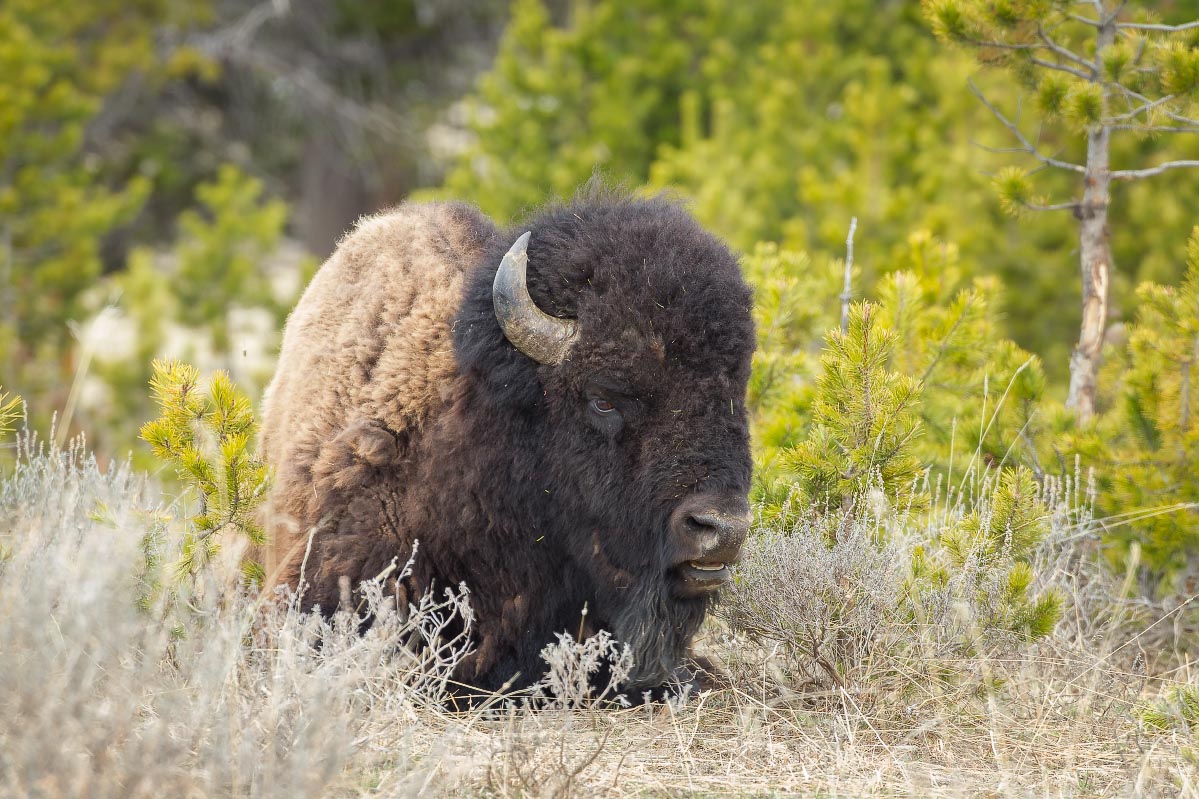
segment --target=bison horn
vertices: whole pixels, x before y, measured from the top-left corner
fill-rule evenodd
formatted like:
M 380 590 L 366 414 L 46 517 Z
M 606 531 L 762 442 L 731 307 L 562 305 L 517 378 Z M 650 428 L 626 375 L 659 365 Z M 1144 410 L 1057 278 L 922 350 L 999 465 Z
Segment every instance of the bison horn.
M 515 243 L 501 261 L 493 283 L 492 295 L 495 314 L 505 336 L 517 349 L 542 364 L 559 364 L 567 357 L 578 336 L 577 320 L 554 317 L 539 309 L 529 293 L 526 280 L 527 260 L 527 245 L 531 234 L 527 231 Z

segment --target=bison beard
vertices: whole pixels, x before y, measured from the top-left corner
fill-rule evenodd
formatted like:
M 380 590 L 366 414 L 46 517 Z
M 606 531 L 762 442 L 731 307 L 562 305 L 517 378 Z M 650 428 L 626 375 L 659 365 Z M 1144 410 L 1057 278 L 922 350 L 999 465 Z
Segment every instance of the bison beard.
M 629 646 L 634 655 L 634 667 L 630 675 L 630 692 L 661 686 L 674 682 L 687 682 L 689 675 L 680 669 L 691 640 L 704 620 L 708 603 L 705 599 L 681 603 L 666 596 L 660 579 L 654 583 L 648 581 L 637 586 L 631 593 L 622 611 L 613 618 L 611 631 L 616 638 Z
M 290 320 L 264 414 L 263 453 L 277 473 L 268 511 L 274 539 L 265 564 L 293 587 L 305 576 L 305 606 L 336 609 L 343 575 L 357 586 L 421 545 L 412 576 L 391 586 L 402 603 L 434 588 L 467 584 L 474 610 L 476 652 L 459 668 L 459 680 L 485 690 L 529 685 L 545 670 L 538 653 L 560 632 L 577 632 L 586 605 L 588 631 L 606 629 L 633 649 L 635 667 L 627 687 L 634 694 L 686 678 L 685 653 L 746 533 L 750 463 L 744 399 L 754 341 L 749 293 L 733 256 L 674 203 L 595 195 L 538 214 L 518 230 L 499 232 L 473 208 L 460 205 L 406 206 L 361 224 L 322 268 Z

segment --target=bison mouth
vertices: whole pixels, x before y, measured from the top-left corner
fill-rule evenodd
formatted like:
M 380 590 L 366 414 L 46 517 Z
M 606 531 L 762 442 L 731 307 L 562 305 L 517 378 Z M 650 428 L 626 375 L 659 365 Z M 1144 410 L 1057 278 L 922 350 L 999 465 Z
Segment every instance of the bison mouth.
M 730 580 L 731 574 L 728 563 L 722 561 L 706 560 L 688 560 L 672 568 L 675 595 L 681 598 L 699 598 L 713 594 Z

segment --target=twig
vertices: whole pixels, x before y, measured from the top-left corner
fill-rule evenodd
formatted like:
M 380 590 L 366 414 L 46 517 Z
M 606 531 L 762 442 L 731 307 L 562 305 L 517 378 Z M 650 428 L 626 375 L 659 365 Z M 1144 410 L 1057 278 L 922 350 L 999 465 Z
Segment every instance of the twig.
M 843 291 L 840 296 L 841 302 L 841 321 L 840 325 L 842 333 L 847 333 L 850 304 L 852 297 L 852 270 L 854 254 L 854 240 L 857 224 L 857 219 L 855 215 L 851 220 L 846 242 L 846 248 L 847 252 L 844 273 L 844 284 Z
M 1048 61 L 1034 57 L 1030 57 L 1030 62 L 1039 66 L 1049 69 L 1065 72 L 1088 82 L 1092 81 L 1094 77 L 1092 73 L 1085 73 L 1078 69 L 1062 64 Z
M 1039 211 L 1074 210 L 1079 209 L 1080 203 L 1076 201 L 1067 202 L 1047 205 L 1042 205 L 1034 203 L 1024 202 L 1021 204 L 1030 210 Z
M 1170 169 L 1199 167 L 1199 160 L 1177 160 L 1163 163 L 1150 168 L 1135 170 L 1119 170 L 1111 172 L 1111 179 L 1116 180 L 1134 180 L 1159 175 Z
M 1015 124 L 1011 121 L 992 103 L 984 96 L 973 81 L 969 79 L 968 84 L 972 92 L 1013 135 L 1022 144 L 1023 150 L 1046 165 L 1071 171 L 1081 174 L 1085 174 L 1085 168 L 1081 165 L 1052 158 L 1041 153 L 1035 147 L 1024 135 Z
M 1088 69 L 1093 69 L 1093 64 L 1066 47 L 1053 40 L 1047 31 L 1038 23 L 1037 31 L 1038 35 L 1048 48 L 1063 58 Z
M 1109 118 L 1107 122 L 1119 122 L 1124 120 L 1133 118 L 1173 99 L 1175 95 L 1169 94 L 1150 102 L 1146 103 L 1125 113 Z
M 1143 133 L 1199 133 L 1199 126 L 1156 126 L 1129 124 L 1119 124 L 1107 126 L 1112 130 L 1133 131 Z
M 1199 28 L 1199 20 L 1176 25 L 1145 23 L 1117 23 L 1116 28 L 1123 30 L 1144 30 L 1164 32 L 1179 32 Z

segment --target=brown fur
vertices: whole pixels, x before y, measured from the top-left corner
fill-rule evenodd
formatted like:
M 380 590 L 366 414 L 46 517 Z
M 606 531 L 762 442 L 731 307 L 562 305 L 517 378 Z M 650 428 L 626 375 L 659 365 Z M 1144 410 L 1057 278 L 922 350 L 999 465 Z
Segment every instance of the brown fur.
M 287 323 L 276 375 L 265 395 L 260 451 L 267 463 L 287 473 L 278 476 L 268 509 L 273 534 L 263 556 L 268 575 L 282 576 L 281 568 L 305 548 L 309 531 L 298 526 L 319 503 L 312 470 L 327 446 L 354 420 L 378 419 L 396 433 L 420 426 L 431 406 L 443 400 L 456 372 L 450 325 L 463 292 L 465 276 L 496 229 L 475 209 L 461 204 L 407 204 L 360 221 L 315 276 Z M 381 463 L 379 452 L 362 451 L 363 459 Z M 352 478 L 350 472 L 342 475 L 343 486 Z
M 412 575 L 390 586 L 402 604 L 462 583 L 470 588 L 476 651 L 459 669 L 458 678 L 487 691 L 531 684 L 545 668 L 538 654 L 558 633 L 583 630 L 607 629 L 634 651 L 629 690 L 652 690 L 687 677 L 681 661 L 710 604 L 711 595 L 687 592 L 687 564 L 701 557 L 727 562 L 736 557 L 745 528 L 697 529 L 690 513 L 715 509 L 728 518 L 745 518 L 750 466 L 745 394 L 754 342 L 749 293 L 732 253 L 670 201 L 599 195 L 544 210 L 517 229 L 500 232 L 474 209 L 457 204 L 407 205 L 361 224 L 322 268 L 288 323 L 279 368 L 265 407 L 262 452 L 276 472 L 267 525 L 273 537 L 265 566 L 277 582 L 304 587 L 303 604 L 332 612 L 342 600 L 345 577 L 354 589 L 418 550 Z M 495 316 L 491 286 L 504 253 L 524 230 L 530 230 L 528 276 L 531 298 L 545 312 L 576 319 L 581 334 L 562 363 L 540 364 L 508 342 Z M 613 407 L 597 411 L 597 396 Z

